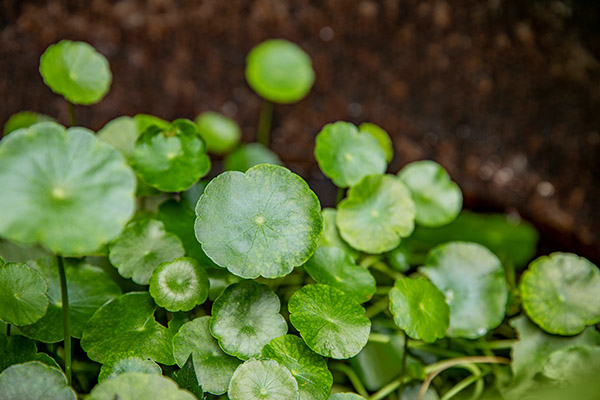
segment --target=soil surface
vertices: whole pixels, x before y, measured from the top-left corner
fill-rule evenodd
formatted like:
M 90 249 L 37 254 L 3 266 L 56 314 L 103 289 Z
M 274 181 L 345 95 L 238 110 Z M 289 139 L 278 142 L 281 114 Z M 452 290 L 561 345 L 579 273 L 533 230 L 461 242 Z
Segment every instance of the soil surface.
M 314 137 L 323 125 L 336 120 L 373 121 L 387 130 L 393 138 L 396 154 L 388 170 L 394 173 L 410 160 L 433 159 L 445 166 L 464 191 L 467 208 L 514 212 L 535 223 L 542 232 L 541 252 L 561 250 L 578 252 L 600 265 L 600 4 L 597 0 L 529 1 L 474 0 L 430 1 L 259 0 L 253 1 L 229 0 L 89 0 L 1 0 L 0 5 L 0 123 L 4 123 L 12 113 L 27 109 L 57 116 L 65 124 L 68 118 L 65 102 L 45 87 L 37 70 L 40 55 L 48 45 L 64 38 L 87 41 L 108 57 L 114 76 L 111 92 L 98 106 L 76 108 L 78 123 L 96 130 L 116 116 L 149 113 L 168 119 L 192 117 L 205 110 L 221 111 L 241 123 L 246 142 L 255 137 L 260 101 L 244 81 L 245 56 L 251 47 L 266 38 L 283 37 L 299 43 L 312 57 L 318 79 L 308 98 L 295 105 L 275 107 L 272 146 L 290 168 L 305 177 L 326 206 L 334 204 L 335 188 L 321 173 L 313 158 Z

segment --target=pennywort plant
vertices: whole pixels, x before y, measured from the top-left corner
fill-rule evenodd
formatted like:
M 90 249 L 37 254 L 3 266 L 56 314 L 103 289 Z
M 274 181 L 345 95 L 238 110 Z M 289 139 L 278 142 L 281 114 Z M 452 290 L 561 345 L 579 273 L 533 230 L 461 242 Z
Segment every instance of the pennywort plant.
M 315 156 L 322 171 L 339 188 L 336 208 L 325 208 L 306 182 L 286 167 L 268 147 L 270 103 L 292 103 L 306 96 L 315 79 L 309 56 L 297 46 L 281 39 L 258 44 L 249 54 L 246 74 L 249 85 L 265 100 L 261 118 L 261 143 L 239 144 L 241 132 L 235 121 L 213 112 L 204 112 L 195 119 L 165 120 L 145 114 L 115 118 L 96 133 L 82 127 L 65 128 L 50 117 L 25 111 L 6 122 L 0 151 L 0 400 L 29 399 L 195 399 L 367 400 L 396 399 L 595 399 L 599 369 L 600 272 L 590 261 L 573 254 L 556 252 L 536 259 L 537 232 L 530 224 L 500 215 L 462 211 L 462 191 L 442 166 L 428 159 L 407 164 L 394 175 L 387 167 L 394 154 L 391 138 L 382 127 L 367 122 L 358 126 L 342 121 L 325 125 L 316 137 Z M 72 104 L 92 105 L 106 94 L 112 76 L 106 59 L 85 43 L 61 41 L 42 54 L 40 71 L 49 87 Z M 210 153 L 224 158 L 225 171 L 211 171 Z

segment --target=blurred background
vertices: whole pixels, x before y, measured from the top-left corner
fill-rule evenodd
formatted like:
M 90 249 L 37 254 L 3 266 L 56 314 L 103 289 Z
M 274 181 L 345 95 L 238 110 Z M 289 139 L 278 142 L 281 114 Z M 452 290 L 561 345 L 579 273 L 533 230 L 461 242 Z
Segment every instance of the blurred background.
M 219 111 L 236 120 L 242 126 L 244 141 L 254 141 L 261 99 L 247 86 L 244 76 L 245 56 L 254 45 L 268 38 L 286 38 L 299 44 L 312 57 L 317 78 L 312 92 L 297 105 L 275 105 L 271 146 L 289 168 L 305 177 L 327 207 L 335 204 L 335 187 L 320 171 L 313 156 L 314 138 L 322 126 L 330 121 L 373 122 L 390 132 L 396 152 L 388 171 L 394 173 L 409 161 L 430 158 L 442 164 L 463 189 L 467 209 L 507 212 L 534 222 L 541 234 L 540 252 L 574 251 L 600 264 L 600 13 L 599 0 L 427 0 L 289 0 L 121 0 L 0 0 L 0 124 L 21 109 L 53 115 L 66 125 L 68 118 L 66 102 L 46 88 L 38 72 L 39 58 L 47 46 L 62 39 L 86 40 L 109 59 L 114 80 L 109 95 L 97 106 L 76 108 L 78 124 L 97 130 L 116 116 L 147 113 L 171 120 L 179 117 L 192 118 L 203 111 Z

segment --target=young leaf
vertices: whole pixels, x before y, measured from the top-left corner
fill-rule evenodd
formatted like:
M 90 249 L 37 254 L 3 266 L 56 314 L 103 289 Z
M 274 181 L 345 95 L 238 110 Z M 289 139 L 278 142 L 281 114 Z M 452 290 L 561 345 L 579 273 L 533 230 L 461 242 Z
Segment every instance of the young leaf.
M 76 400 L 76 394 L 73 389 L 68 386 L 66 377 L 59 369 L 53 368 L 36 361 L 33 361 L 22 364 L 17 364 L 10 367 L 0 373 L 0 400 L 45 400 L 49 399 L 56 400 Z
M 1 372 L 12 365 L 24 363 L 30 361 L 38 361 L 51 367 L 60 369 L 56 361 L 45 353 L 38 353 L 35 342 L 23 336 L 13 335 L 7 338 L 4 334 L 0 334 L 0 372 Z
M 48 298 L 46 297 L 47 285 L 44 279 L 35 270 L 24 264 L 10 263 L 3 264 L 0 258 L 0 320 L 10 324 L 18 325 L 25 325 L 33 323 L 37 321 L 44 316 L 48 307 Z
M 355 356 L 366 345 L 370 332 L 371 322 L 364 314 L 365 310 L 354 300 L 339 289 L 329 286 L 318 284 L 312 284 L 303 287 L 291 296 L 288 305 L 290 316 L 290 322 L 298 330 L 308 346 L 317 353 L 324 356 L 339 359 L 345 359 Z
M 325 125 L 317 136 L 314 152 L 319 166 L 325 175 L 331 179 L 339 187 L 347 187 L 355 185 L 368 175 L 384 174 L 387 166 L 385 151 L 374 137 L 367 133 L 360 133 L 356 126 L 350 123 L 341 121 Z
M 132 292 L 121 296 L 107 303 L 95 312 L 84 329 L 81 341 L 81 346 L 92 360 L 102 363 L 118 358 L 133 356 L 150 359 L 163 364 L 170 365 L 174 364 L 172 345 L 173 333 L 154 319 L 155 305 L 150 296 L 147 292 Z
M 298 384 L 288 369 L 281 365 L 276 360 L 259 360 L 251 359 L 238 367 L 233 375 L 229 386 L 228 395 L 229 399 L 234 400 L 297 400 L 299 397 Z
M 256 93 L 266 100 L 278 103 L 293 103 L 299 101 L 307 95 L 315 80 L 315 76 L 310 58 L 298 45 L 282 39 L 271 39 L 263 42 L 253 48 L 247 56 L 245 73 L 248 83 Z
M 223 293 L 213 304 L 212 311 L 212 318 L 210 322 L 210 329 L 213 336 L 218 339 L 219 344 L 224 351 L 243 360 L 258 356 L 264 346 L 272 339 L 285 334 L 288 328 L 285 319 L 279 314 L 280 308 L 280 301 L 276 294 L 267 286 L 250 280 L 246 280 L 230 286 Z
M 275 153 L 260 143 L 250 143 L 241 146 L 226 157 L 224 163 L 225 170 L 230 171 L 234 171 L 245 172 L 252 167 L 261 164 L 283 165 L 283 163 Z
M 449 326 L 450 316 L 450 310 L 443 294 L 430 282 L 423 278 L 410 279 L 405 278 L 396 281 L 394 286 L 389 293 L 390 303 L 390 310 L 394 317 L 395 322 L 410 338 L 431 342 L 444 337 Z
M 329 285 L 338 288 L 350 296 L 359 303 L 367 301 L 372 297 L 376 290 L 376 281 L 368 270 L 355 264 L 351 256 L 339 248 L 335 247 L 318 247 L 313 255 L 304 266 L 309 275 L 318 283 Z
M 196 117 L 195 121 L 198 126 L 198 131 L 206 143 L 208 151 L 215 154 L 223 154 L 228 152 L 236 146 L 240 140 L 241 136 L 241 130 L 235 121 L 221 114 L 214 112 L 205 112 Z
M 173 377 L 175 381 L 179 386 L 181 388 L 189 391 L 195 395 L 197 399 L 201 400 L 204 399 L 204 393 L 201 386 L 199 385 L 196 374 L 193 362 L 193 354 L 190 354 L 188 359 L 179 371 L 175 372 Z
M 372 123 L 362 123 L 358 128 L 359 132 L 368 134 L 377 140 L 380 146 L 384 151 L 386 156 L 386 160 L 389 164 L 393 157 L 393 145 L 390 137 L 388 133 L 383 129 L 377 125 Z
M 176 383 L 170 379 L 159 375 L 134 372 L 126 372 L 112 379 L 108 379 L 95 386 L 86 400 L 132 400 L 149 399 L 172 400 L 197 400 L 192 394 L 184 390 L 179 389 Z
M 207 316 L 198 318 L 183 325 L 175 336 L 173 340 L 174 355 L 178 365 L 182 367 L 186 364 L 188 358 L 193 355 L 195 369 L 198 382 L 205 391 L 217 395 L 222 394 L 226 392 L 232 375 L 241 362 L 238 359 L 227 354 L 219 347 L 217 340 L 212 337 L 209 328 L 211 317 Z
M 206 301 L 208 294 L 209 283 L 206 270 L 198 265 L 194 259 L 185 257 L 181 257 L 169 262 L 162 263 L 155 270 L 150 281 L 150 286 L 149 290 L 157 305 L 166 309 L 172 312 L 192 310 L 196 305 L 200 305 Z
M 410 235 L 414 228 L 415 206 L 406 187 L 398 178 L 391 175 L 373 175 L 366 177 L 348 191 L 347 198 L 341 201 L 338 207 L 337 224 L 343 239 L 353 247 L 364 252 L 377 254 L 391 250 L 399 244 L 402 238 Z
M 109 261 L 118 268 L 119 274 L 125 278 L 132 278 L 137 284 L 144 285 L 148 284 L 154 271 L 161 263 L 170 261 L 184 255 L 184 248 L 179 238 L 173 234 L 166 231 L 162 222 L 151 219 L 143 219 L 143 220 L 131 222 L 113 244 L 109 248 Z
M 60 125 L 50 122 L 45 122 L 12 133 L 0 142 L 0 185 L 4 193 L 0 198 L 0 210 L 4 211 L 0 222 L 0 235 L 15 241 L 27 243 L 39 242 L 54 252 L 63 255 L 83 255 L 92 253 L 117 236 L 134 212 L 135 176 L 121 155 L 112 147 L 97 140 L 93 133 L 82 128 L 73 128 L 66 130 Z
M 333 382 L 333 378 L 324 359 L 309 349 L 300 337 L 292 335 L 285 335 L 273 339 L 262 349 L 261 358 L 274 360 L 285 367 L 292 373 L 298 384 L 299 396 L 299 400 L 326 400 L 330 393 Z
M 410 190 L 416 207 L 416 222 L 420 225 L 430 227 L 435 227 L 445 225 L 454 220 L 460 212 L 462 207 L 462 193 L 458 185 L 451 180 L 449 175 L 442 166 L 432 161 L 426 160 L 411 163 L 405 166 L 398 174 L 399 177 Z
M 498 327 L 504 318 L 507 300 L 507 286 L 505 273 L 498 258 L 483 246 L 474 243 L 460 242 L 452 242 L 435 247 L 430 251 L 424 267 L 418 268 L 420 272 L 427 276 L 445 296 L 450 309 L 450 324 L 446 335 L 452 337 L 462 337 L 472 339 L 481 338 L 488 330 Z
M 196 236 L 208 256 L 218 265 L 243 278 L 254 278 L 261 276 L 268 278 L 282 277 L 290 273 L 294 267 L 304 264 L 315 250 L 322 230 L 322 220 L 318 198 L 302 178 L 283 167 L 262 164 L 249 169 L 246 173 L 234 172 L 225 172 L 213 179 L 207 186 L 196 207 L 197 218 L 195 225 Z
M 112 360 L 102 365 L 98 378 L 98 382 L 100 383 L 105 380 L 114 378 L 124 373 L 131 372 L 135 372 L 147 374 L 162 375 L 162 370 L 154 361 L 134 356 L 130 357 L 120 358 Z
M 4 136 L 5 136 L 12 132 L 22 128 L 27 128 L 35 124 L 40 122 L 44 122 L 55 121 L 52 117 L 46 115 L 33 112 L 29 111 L 23 111 L 12 115 L 4 125 Z
M 132 165 L 144 182 L 157 189 L 168 192 L 179 192 L 187 189 L 210 171 L 210 160 L 206 152 L 206 147 L 197 130 L 197 126 L 191 121 L 184 119 L 177 119 L 166 128 L 153 125 L 149 126 L 137 139 L 131 158 Z
M 533 261 L 529 266 L 528 270 L 523 273 L 520 286 L 524 310 L 533 322 L 549 333 L 564 335 L 574 335 L 583 331 L 587 325 L 592 325 L 600 322 L 600 272 L 597 267 L 586 259 L 569 253 L 554 253 L 549 256 L 543 256 Z
M 343 240 L 339 234 L 336 221 L 337 215 L 337 210 L 332 208 L 325 208 L 322 210 L 323 224 L 323 231 L 318 244 L 319 247 L 336 247 L 343 250 L 355 260 L 358 258 L 360 252 L 349 245 Z
M 112 76 L 107 59 L 86 42 L 75 42 L 67 40 L 63 40 L 48 47 L 40 59 L 40 72 L 46 85 L 55 93 L 61 95 L 70 102 L 75 104 L 90 105 L 98 102 L 108 93 L 112 79 Z

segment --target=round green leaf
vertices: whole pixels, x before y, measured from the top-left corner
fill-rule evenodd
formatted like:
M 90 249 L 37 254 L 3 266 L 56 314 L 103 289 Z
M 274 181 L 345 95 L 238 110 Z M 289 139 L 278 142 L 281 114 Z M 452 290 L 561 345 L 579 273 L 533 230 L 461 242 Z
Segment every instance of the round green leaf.
M 195 260 L 191 258 L 182 257 L 169 262 L 161 263 L 154 272 L 150 281 L 150 293 L 155 300 L 156 304 L 172 312 L 183 311 L 190 311 L 197 305 L 204 303 L 208 296 L 209 283 L 207 273 L 205 269 L 199 266 Z
M 162 375 L 162 371 L 159 365 L 154 362 L 154 361 L 133 356 L 131 357 L 122 358 L 110 361 L 102 365 L 98 379 L 99 384 L 104 380 L 116 378 L 118 376 L 128 372 L 136 372 L 146 374 Z
M 600 347 L 582 346 L 575 346 L 557 351 L 552 353 L 544 365 L 542 372 L 546 377 L 565 384 L 576 384 L 588 379 L 596 377 L 600 375 Z
M 5 136 L 12 132 L 22 128 L 27 128 L 37 123 L 42 122 L 55 121 L 52 117 L 46 115 L 33 112 L 29 111 L 23 111 L 12 115 L 4 125 L 4 136 Z
M 68 386 L 66 378 L 60 370 L 47 366 L 37 361 L 33 361 L 22 364 L 17 364 L 10 367 L 0 373 L 0 400 L 46 400 L 50 399 L 55 400 L 76 400 L 76 394 L 73 389 Z
M 353 393 L 336 393 L 331 395 L 328 399 L 329 400 L 365 400 L 365 398 L 357 394 Z
M 426 275 L 445 296 L 450 309 L 450 323 L 447 335 L 451 337 L 462 337 L 470 339 L 476 339 L 486 334 L 488 330 L 495 328 L 500 325 L 504 317 L 507 303 L 507 285 L 504 271 L 500 262 L 496 256 L 483 246 L 474 243 L 462 242 L 452 242 L 435 247 L 429 252 L 424 266 L 418 270 Z
M 360 133 L 365 133 L 370 135 L 376 139 L 380 146 L 384 151 L 386 155 L 386 160 L 388 163 L 392 160 L 394 152 L 393 151 L 393 145 L 390 137 L 388 133 L 383 129 L 377 125 L 372 123 L 362 123 L 358 128 Z
M 325 208 L 322 210 L 323 224 L 323 231 L 317 246 L 328 247 L 337 247 L 343 250 L 355 260 L 358 258 L 360 252 L 349 245 L 340 237 L 336 222 L 337 216 L 337 210 L 332 208 Z
M 227 156 L 224 162 L 224 169 L 230 171 L 234 171 L 245 172 L 252 167 L 261 164 L 283 165 L 283 164 L 279 157 L 272 151 L 260 143 L 250 143 L 241 146 Z
M 35 342 L 23 336 L 17 335 L 12 335 L 7 338 L 4 334 L 0 334 L 0 372 L 1 372 L 12 365 L 24 363 L 30 361 L 37 361 L 54 368 L 60 369 L 56 361 L 45 353 L 38 353 Z
M 3 265 L 0 260 L 0 320 L 8 324 L 23 325 L 34 323 L 44 316 L 48 307 L 49 300 L 46 296 L 47 286 L 46 281 L 35 270 L 24 264 L 12 263 L 7 263 Z
M 45 83 L 55 93 L 61 95 L 70 102 L 75 104 L 90 105 L 98 102 L 108 93 L 112 79 L 112 76 L 107 59 L 86 42 L 75 42 L 67 40 L 63 40 L 48 47 L 41 57 L 39 69 Z
M 84 329 L 81 341 L 81 346 L 92 360 L 103 363 L 119 358 L 130 356 L 136 356 L 150 359 L 163 364 L 170 365 L 174 364 L 172 345 L 173 332 L 160 324 L 154 319 L 155 305 L 150 296 L 147 292 L 132 292 L 121 296 L 109 302 L 96 311 Z
M 339 248 L 335 247 L 319 247 L 304 266 L 309 275 L 317 282 L 335 287 L 341 290 L 360 303 L 367 301 L 372 297 L 376 290 L 376 281 L 368 270 L 355 264 L 351 256 Z
M 346 187 L 353 186 L 362 180 L 365 176 L 384 173 L 387 165 L 385 152 L 376 139 L 368 133 L 360 133 L 356 126 L 350 123 L 341 121 L 325 125 L 317 136 L 314 152 L 319 166 L 325 175 L 331 179 L 339 187 Z
M 297 45 L 286 40 L 280 39 L 272 39 L 263 42 L 253 48 L 247 56 L 245 73 L 248 83 L 256 93 L 266 100 L 278 103 L 293 103 L 299 101 L 307 95 L 313 85 L 315 78 L 310 57 Z
M 456 219 L 462 208 L 462 193 L 458 185 L 451 180 L 449 175 L 442 166 L 432 161 L 426 160 L 414 162 L 405 166 L 398 174 L 399 177 L 411 191 L 416 207 L 416 222 L 420 225 L 430 227 L 435 227 L 445 225 Z
M 391 175 L 372 175 L 366 177 L 348 191 L 347 198 L 341 201 L 338 207 L 337 224 L 343 239 L 353 247 L 364 252 L 377 254 L 391 250 L 398 246 L 402 238 L 410 235 L 414 228 L 415 206 L 406 187 L 398 178 Z
M 355 301 L 339 289 L 327 285 L 316 284 L 305 286 L 292 295 L 288 304 L 290 315 L 290 322 L 298 330 L 308 346 L 317 353 L 324 356 L 339 359 L 345 359 L 355 356 L 366 345 L 370 332 L 371 322 L 365 315 L 365 310 Z
M 239 366 L 234 373 L 229 386 L 228 395 L 230 400 L 297 400 L 299 397 L 298 386 L 297 382 L 292 375 L 289 370 L 274 360 L 258 360 L 252 359 Z
M 410 338 L 431 342 L 444 337 L 449 326 L 450 310 L 443 294 L 430 282 L 423 278 L 410 279 L 406 278 L 396 281 L 394 286 L 389 293 L 390 303 L 390 310 L 393 315 L 395 322 Z
M 600 322 L 600 272 L 597 267 L 586 259 L 569 253 L 554 253 L 549 256 L 543 256 L 533 261 L 523 275 L 520 285 L 523 307 L 528 316 L 539 326 L 546 331 L 553 334 L 574 335 L 583 331 L 586 325 L 592 325 Z
M 97 385 L 91 392 L 87 400 L 132 400 L 149 399 L 172 400 L 196 400 L 195 396 L 184 390 L 179 389 L 176 383 L 170 379 L 159 375 L 134 372 L 126 372 L 112 379 L 105 380 Z
M 261 358 L 271 359 L 286 367 L 292 374 L 298 383 L 299 395 L 299 400 L 326 400 L 330 393 L 333 382 L 333 378 L 327 367 L 326 361 L 307 347 L 302 338 L 294 335 L 285 335 L 274 339 L 264 346 L 261 354 Z
M 262 164 L 249 169 L 246 173 L 234 172 L 226 172 L 213 179 L 207 186 L 196 207 L 197 218 L 195 225 L 196 236 L 208 256 L 218 265 L 243 278 L 254 278 L 261 276 L 268 278 L 282 277 L 290 273 L 294 267 L 304 264 L 315 250 L 322 230 L 322 221 L 319 200 L 302 178 L 283 167 Z
M 56 253 L 66 255 L 82 255 L 92 253 L 117 236 L 133 214 L 135 207 L 135 177 L 123 158 L 114 148 L 97 140 L 91 132 L 82 128 L 72 128 L 66 131 L 63 126 L 50 122 L 45 122 L 12 133 L 0 142 L 0 186 L 4 193 L 0 198 L 0 210 L 4 211 L 0 222 L 0 235 L 15 241 L 27 243 L 39 242 Z
M 276 294 L 266 285 L 259 284 L 253 281 L 245 280 L 233 285 L 229 286 L 213 304 L 212 311 L 212 319 L 210 323 L 210 329 L 213 336 L 218 339 L 219 344 L 224 351 L 243 360 L 259 355 L 263 347 L 272 339 L 285 334 L 288 328 L 285 319 L 279 314 L 280 308 L 280 301 Z
M 191 121 L 184 119 L 177 119 L 167 127 L 160 127 L 156 125 L 149 126 L 136 141 L 131 158 L 131 164 L 145 183 L 157 189 L 167 192 L 179 192 L 187 189 L 210 171 L 210 160 L 206 152 L 206 147 L 197 130 L 197 126 Z
M 195 121 L 198 126 L 198 130 L 200 134 L 205 141 L 209 152 L 217 154 L 223 154 L 228 152 L 234 148 L 239 142 L 241 137 L 241 130 L 235 121 L 221 114 L 214 112 L 204 112 L 197 117 Z
M 161 263 L 170 261 L 184 255 L 184 248 L 179 238 L 173 234 L 166 232 L 162 222 L 150 219 L 131 222 L 116 241 L 109 248 L 109 261 L 118 268 L 119 274 L 125 278 L 132 278 L 137 284 L 144 285 L 148 284 L 154 271 Z
M 68 286 L 69 310 L 71 329 L 71 335 L 76 338 L 80 338 L 84 327 L 95 311 L 106 302 L 122 294 L 119 287 L 101 268 L 87 264 L 66 261 L 65 270 Z M 62 301 L 57 261 L 55 257 L 50 256 L 39 260 L 35 263 L 30 264 L 44 279 L 48 285 L 47 295 L 49 302 L 47 311 L 43 317 L 33 324 L 20 327 L 20 331 L 26 336 L 36 340 L 48 343 L 60 342 L 64 339 L 62 320 Z
M 193 362 L 198 382 L 206 392 L 218 395 L 226 392 L 232 375 L 241 362 L 236 358 L 229 355 L 222 351 L 216 339 L 212 338 L 209 328 L 211 317 L 206 316 L 198 318 L 183 325 L 173 339 L 174 356 L 178 365 L 183 367 L 191 353 L 193 356 Z

